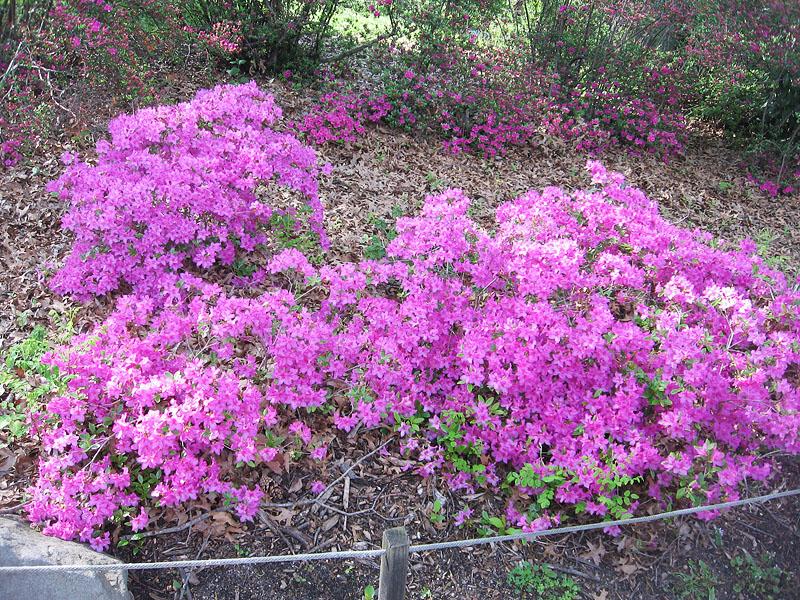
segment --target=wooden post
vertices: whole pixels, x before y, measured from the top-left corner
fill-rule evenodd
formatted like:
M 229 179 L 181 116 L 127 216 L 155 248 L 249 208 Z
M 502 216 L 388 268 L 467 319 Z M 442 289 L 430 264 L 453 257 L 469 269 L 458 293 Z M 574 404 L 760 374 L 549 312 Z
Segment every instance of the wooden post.
M 405 595 L 406 582 L 408 570 L 409 550 L 410 543 L 405 527 L 396 527 L 384 530 L 382 547 L 386 551 L 381 560 L 378 594 L 378 600 L 403 600 Z

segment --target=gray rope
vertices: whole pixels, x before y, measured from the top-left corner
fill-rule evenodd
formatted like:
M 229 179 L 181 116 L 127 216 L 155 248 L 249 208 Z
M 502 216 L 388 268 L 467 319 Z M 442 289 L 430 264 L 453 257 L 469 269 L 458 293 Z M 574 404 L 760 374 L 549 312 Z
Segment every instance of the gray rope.
M 788 491 L 776 492 L 765 495 L 711 505 L 682 509 L 646 516 L 610 521 L 564 527 L 533 532 L 506 535 L 483 538 L 477 538 L 411 546 L 408 552 L 417 553 L 493 543 L 498 543 L 517 540 L 526 540 L 548 536 L 608 528 L 608 527 L 650 522 L 681 516 L 763 502 L 780 498 L 800 495 L 800 488 Z
M 116 563 L 94 564 L 0 566 L 0 573 L 88 571 L 152 570 L 157 569 L 211 567 L 325 560 L 371 558 L 382 556 L 385 552 L 384 548 L 379 550 L 347 551 L 286 555 L 217 559 L 170 561 L 147 563 Z M 540 537 L 601 529 L 609 527 L 649 522 L 715 510 L 730 508 L 793 496 L 800 495 L 800 488 L 750 498 L 704 506 L 676 510 L 652 515 L 612 521 L 607 521 L 525 533 L 411 546 L 408 553 L 416 553 L 519 540 L 528 540 Z
M 308 561 L 346 559 L 373 558 L 381 556 L 386 552 L 382 549 L 374 550 L 357 551 L 353 550 L 333 552 L 287 555 L 210 559 L 155 562 L 149 563 L 114 563 L 92 564 L 42 565 L 8 566 L 0 566 L 0 575 L 5 573 L 38 572 L 93 571 L 91 572 L 145 570 L 225 566 L 248 565 L 267 563 L 303 562 Z

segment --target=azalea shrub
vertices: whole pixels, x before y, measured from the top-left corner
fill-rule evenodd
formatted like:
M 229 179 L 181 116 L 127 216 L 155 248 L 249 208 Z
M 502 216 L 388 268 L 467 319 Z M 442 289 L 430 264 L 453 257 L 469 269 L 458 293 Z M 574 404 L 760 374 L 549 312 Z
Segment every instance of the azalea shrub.
M 491 233 L 468 217 L 469 199 L 455 188 L 427 198 L 419 216 L 399 218 L 383 259 L 316 266 L 295 247 L 265 258 L 247 290 L 214 284 L 213 260 L 193 260 L 209 248 L 201 243 L 169 266 L 170 286 L 145 284 L 144 277 L 163 277 L 161 244 L 143 246 L 132 271 L 135 294 L 120 297 L 112 314 L 96 328 L 48 354 L 44 360 L 63 378 L 64 388 L 28 419 L 42 446 L 38 477 L 30 490 L 29 517 L 49 534 L 108 547 L 112 523 L 143 529 L 154 510 L 199 500 L 251 519 L 263 501 L 284 496 L 283 474 L 315 479 L 310 491 L 323 491 L 331 442 L 339 433 L 373 429 L 400 440 L 395 447 L 419 476 L 441 476 L 455 492 L 492 491 L 508 499 L 503 526 L 534 531 L 586 514 L 599 518 L 625 518 L 648 498 L 667 504 L 698 504 L 736 498 L 745 479 L 765 479 L 772 468 L 765 451 L 800 453 L 800 291 L 761 260 L 751 242 L 731 247 L 703 232 L 680 229 L 660 218 L 657 206 L 620 176 L 590 161 L 592 188 L 571 192 L 558 188 L 532 191 L 499 207 Z M 248 118 L 231 115 L 211 101 L 232 91 L 225 87 L 197 100 L 208 123 L 217 118 L 246 139 L 271 102 L 241 103 Z M 173 132 L 157 121 L 135 130 L 159 150 Z M 174 161 L 173 179 L 194 178 L 195 160 Z M 150 172 L 143 166 L 128 181 L 128 189 L 150 189 Z M 238 194 L 222 193 L 216 199 L 218 215 L 241 201 Z M 260 163 L 283 165 L 294 145 Z M 105 163 L 132 161 L 123 144 Z M 190 108 L 173 107 L 172 125 Z M 257 92 L 248 85 L 237 93 L 246 99 Z M 206 141 L 208 131 L 198 126 L 193 133 Z M 469 507 L 457 516 L 460 524 L 469 520 Z M 144 150 L 157 166 L 164 157 Z
M 272 97 L 252 83 L 243 85 L 222 85 L 199 92 L 193 100 L 173 106 L 160 106 L 117 117 L 109 123 L 110 140 L 98 141 L 96 162 L 82 162 L 69 155 L 63 158 L 71 163 L 63 175 L 48 188 L 70 203 L 62 225 L 76 235 L 75 245 L 53 281 L 54 289 L 80 298 L 104 294 L 122 287 L 148 293 L 172 281 L 190 264 L 205 269 L 217 263 L 232 265 L 236 259 L 268 244 L 270 225 L 274 218 L 305 211 L 309 227 L 323 246 L 328 243 L 322 228 L 323 210 L 319 199 L 317 177 L 320 170 L 315 152 L 291 135 L 272 129 L 282 113 Z
M 603 79 L 604 89 L 596 82 L 570 90 L 555 76 L 536 66 L 513 60 L 498 52 L 490 52 L 476 47 L 469 52 L 459 50 L 435 64 L 392 50 L 380 56 L 384 66 L 382 87 L 375 91 L 360 89 L 360 83 L 334 78 L 332 86 L 336 91 L 327 91 L 297 120 L 296 130 L 312 143 L 351 142 L 365 133 L 365 125 L 381 122 L 400 128 L 434 134 L 442 139 L 444 148 L 451 153 L 476 152 L 488 157 L 501 156 L 514 146 L 538 145 L 544 135 L 572 142 L 577 149 L 595 155 L 614 146 L 623 146 L 633 153 L 651 153 L 667 160 L 682 153 L 687 135 L 686 119 L 678 108 L 676 97 L 656 92 L 633 94 L 623 89 L 618 82 Z M 661 72 L 650 72 L 645 76 L 655 83 Z
M 580 3 L 558 2 L 516 3 L 515 8 L 491 2 L 449 6 L 438 12 L 423 4 L 417 10 L 412 44 L 381 44 L 367 62 L 372 72 L 366 81 L 361 72 L 355 77 L 347 73 L 331 87 L 340 93 L 349 80 L 351 90 L 343 95 L 358 97 L 370 96 L 391 106 L 383 120 L 392 125 L 438 135 L 451 152 L 474 151 L 494 158 L 514 146 L 536 145 L 545 136 L 557 137 L 594 156 L 613 146 L 622 146 L 634 154 L 650 153 L 667 160 L 682 154 L 688 137 L 690 117 L 700 118 L 723 128 L 744 151 L 742 166 L 762 190 L 771 195 L 795 193 L 800 143 L 798 124 L 797 30 L 800 14 L 797 2 L 737 0 L 630 2 L 623 0 L 589 0 Z M 345 103 L 332 106 L 328 96 L 304 117 L 311 121 L 341 120 Z M 352 140 L 354 127 L 340 135 L 320 136 L 317 143 Z M 393 9 L 408 15 L 407 5 L 394 2 Z
M 612 146 L 621 145 L 636 153 L 646 152 L 658 155 L 666 160 L 682 153 L 686 137 L 686 123 L 680 109 L 677 87 L 659 81 L 668 79 L 672 71 L 666 66 L 659 70 L 633 65 L 628 66 L 629 71 L 641 70 L 638 85 L 605 74 L 603 69 L 592 79 L 570 83 L 544 65 L 530 62 L 527 56 L 515 56 L 515 52 L 482 47 L 477 37 L 467 40 L 467 48 L 441 53 L 436 62 L 396 57 L 393 71 L 387 72 L 387 95 L 394 108 L 388 117 L 400 126 L 424 125 L 445 138 L 445 147 L 454 152 L 473 150 L 490 157 L 503 154 L 511 147 L 537 143 L 544 134 L 572 142 L 579 149 L 595 155 Z
M 800 36 L 800 3 L 783 0 L 756 1 L 748 0 L 704 0 L 692 8 L 695 26 L 687 33 L 687 58 L 696 75 L 699 100 L 693 111 L 696 116 L 719 123 L 744 142 L 749 154 L 748 167 L 763 191 L 772 196 L 797 192 L 800 179 L 800 48 L 797 41 Z
M 322 94 L 316 102 L 297 121 L 290 124 L 290 128 L 296 131 L 312 144 L 319 145 L 334 142 L 354 142 L 366 133 L 366 126 L 380 122 L 391 111 L 392 107 L 385 95 L 375 95 L 365 92 L 358 94 L 347 91 L 340 92 L 334 91 Z
M 384 0 L 364 4 L 336 0 L 282 1 L 265 4 L 243 0 L 212 2 L 205 0 L 150 0 L 141 4 L 124 0 L 59 0 L 53 4 L 26 1 L 18 17 L 10 7 L 0 29 L 0 64 L 8 90 L 0 107 L 0 163 L 12 167 L 66 120 L 78 127 L 85 118 L 76 108 L 100 88 L 122 107 L 156 101 L 159 73 L 194 63 L 224 67 L 228 77 L 290 71 L 316 79 L 332 65 L 352 78 L 348 85 L 323 86 L 322 96 L 310 112 L 297 118 L 298 132 L 312 143 L 351 141 L 375 120 L 440 136 L 449 152 L 474 151 L 493 158 L 513 147 L 540 143 L 544 135 L 561 139 L 594 156 L 613 146 L 670 160 L 683 153 L 692 117 L 722 128 L 743 151 L 742 168 L 762 191 L 772 196 L 795 194 L 800 176 L 800 85 L 797 41 L 800 5 L 792 0 L 581 0 L 550 0 L 510 3 L 488 0 L 449 3 Z M 349 18 L 376 31 L 369 34 L 342 24 Z
M 130 102 L 151 103 L 156 96 L 155 81 L 157 71 L 175 61 L 175 57 L 180 53 L 182 66 L 185 62 L 184 46 L 190 39 L 182 30 L 174 4 L 166 0 L 149 0 L 145 2 L 127 2 L 123 0 L 58 0 L 51 2 L 32 1 L 21 3 L 20 11 L 14 11 L 17 2 L 5 3 L 11 13 L 6 13 L 0 37 L 0 67 L 3 71 L 4 94 L 0 107 L 0 158 L 6 166 L 13 166 L 56 130 L 63 131 L 65 121 L 78 127 L 85 118 L 82 110 L 101 89 L 108 101 L 123 106 Z

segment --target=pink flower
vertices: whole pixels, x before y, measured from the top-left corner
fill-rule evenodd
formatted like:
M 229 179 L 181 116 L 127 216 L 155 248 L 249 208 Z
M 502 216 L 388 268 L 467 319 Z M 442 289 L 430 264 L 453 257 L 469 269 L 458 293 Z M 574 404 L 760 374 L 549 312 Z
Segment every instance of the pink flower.
M 142 530 L 146 528 L 149 522 L 149 517 L 143 506 L 139 513 L 136 517 L 132 518 L 130 524 L 133 531 L 138 531 Z
M 465 508 L 458 512 L 455 516 L 453 522 L 455 526 L 459 527 L 463 525 L 467 520 L 471 518 L 473 514 L 473 510 L 470 508 Z
M 314 449 L 310 454 L 311 459 L 319 461 L 324 460 L 327 455 L 328 448 L 327 445 L 322 445 Z

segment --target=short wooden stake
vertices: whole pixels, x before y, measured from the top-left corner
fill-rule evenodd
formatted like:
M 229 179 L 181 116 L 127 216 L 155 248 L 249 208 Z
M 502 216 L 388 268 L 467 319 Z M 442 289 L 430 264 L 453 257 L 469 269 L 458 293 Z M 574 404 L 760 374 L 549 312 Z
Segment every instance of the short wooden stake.
M 410 542 L 405 527 L 396 527 L 384 530 L 382 547 L 386 551 L 381 560 L 378 594 L 378 600 L 403 600 L 405 595 L 406 583 L 408 568 Z

